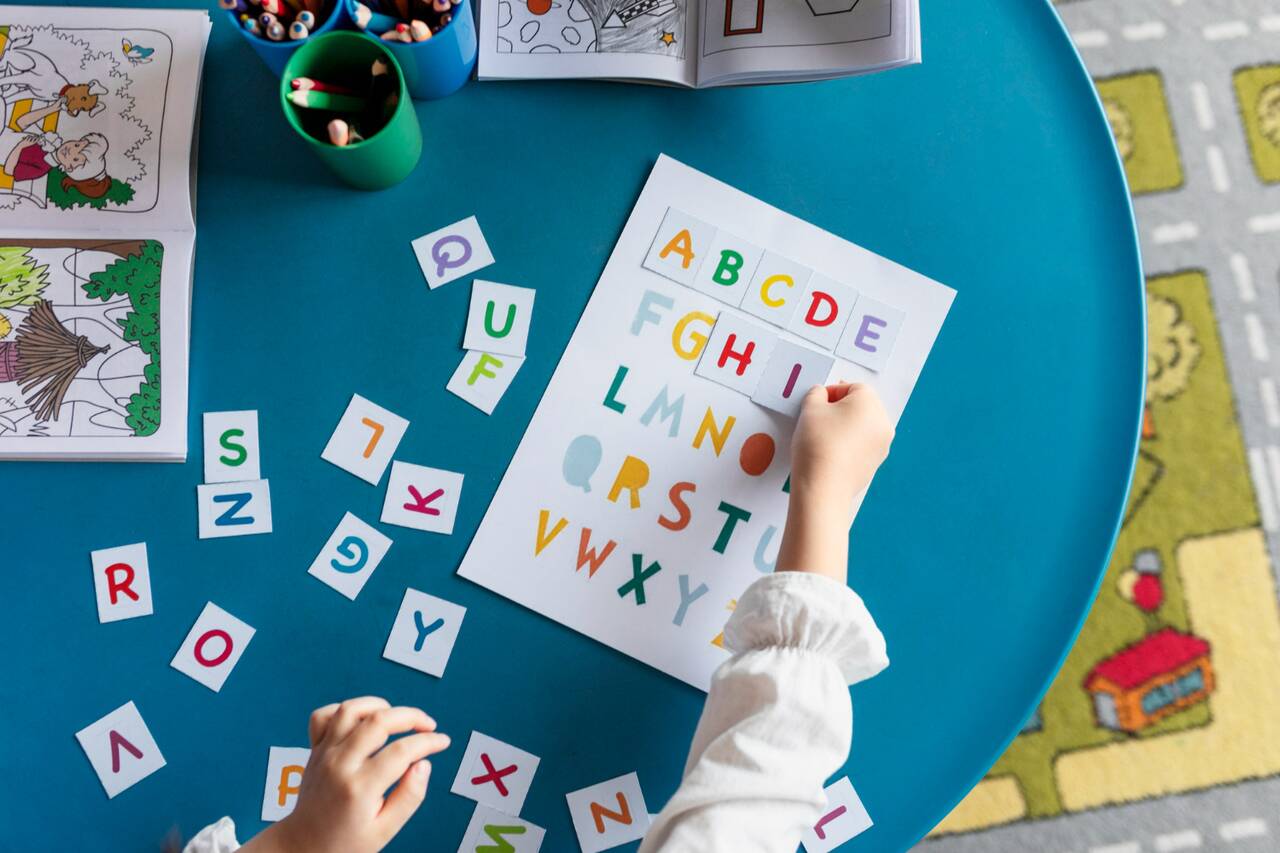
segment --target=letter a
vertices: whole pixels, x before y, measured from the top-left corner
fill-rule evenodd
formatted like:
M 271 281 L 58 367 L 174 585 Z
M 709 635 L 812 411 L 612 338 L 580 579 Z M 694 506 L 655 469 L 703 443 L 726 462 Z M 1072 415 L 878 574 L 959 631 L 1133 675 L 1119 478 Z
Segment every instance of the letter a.
M 682 268 L 687 270 L 694 259 L 694 254 L 692 248 L 692 240 L 689 230 L 685 228 L 680 230 L 664 247 L 659 253 L 659 258 L 665 260 L 670 253 L 674 252 L 681 256 Z

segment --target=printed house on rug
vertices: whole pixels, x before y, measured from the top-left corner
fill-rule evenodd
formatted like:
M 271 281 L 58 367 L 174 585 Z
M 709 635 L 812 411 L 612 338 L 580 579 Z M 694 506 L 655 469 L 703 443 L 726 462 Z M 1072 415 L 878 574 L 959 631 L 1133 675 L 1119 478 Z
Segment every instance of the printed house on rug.
M 1151 634 L 1097 664 L 1086 677 L 1083 687 L 1092 697 L 1098 724 L 1114 730 L 1136 733 L 1186 707 L 1206 699 L 1214 687 L 1214 674 L 1210 659 L 1210 644 L 1203 639 L 1168 627 Z

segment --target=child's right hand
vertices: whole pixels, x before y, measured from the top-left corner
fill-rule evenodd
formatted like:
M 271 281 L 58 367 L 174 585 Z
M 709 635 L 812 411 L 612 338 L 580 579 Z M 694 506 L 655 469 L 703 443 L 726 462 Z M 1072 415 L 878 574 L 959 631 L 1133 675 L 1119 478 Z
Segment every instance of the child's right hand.
M 294 811 L 241 848 L 250 853 L 377 853 L 396 835 L 423 802 L 430 772 L 428 757 L 450 746 L 449 736 L 436 732 L 436 722 L 419 708 L 393 707 L 378 697 L 363 697 L 319 708 L 311 715 L 309 727 L 312 749 Z M 413 733 L 388 744 L 390 736 L 407 732 Z
M 806 394 L 793 438 L 790 498 L 786 527 L 776 566 L 778 570 L 805 571 L 824 574 L 843 582 L 846 575 L 848 534 L 854 501 L 867 488 L 875 472 L 887 456 L 895 431 L 875 389 L 862 384 L 816 386 Z
M 815 386 L 804 397 L 792 447 L 792 495 L 798 492 L 814 495 L 850 510 L 856 497 L 868 487 L 875 472 L 887 456 L 895 432 L 876 390 L 860 383 L 829 386 Z

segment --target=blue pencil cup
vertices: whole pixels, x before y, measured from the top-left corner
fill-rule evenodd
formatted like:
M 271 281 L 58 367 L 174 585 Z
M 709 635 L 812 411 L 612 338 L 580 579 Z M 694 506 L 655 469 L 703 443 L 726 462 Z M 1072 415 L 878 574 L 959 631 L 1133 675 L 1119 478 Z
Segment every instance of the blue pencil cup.
M 474 16 L 469 0 L 465 0 L 453 9 L 451 22 L 426 41 L 410 43 L 382 41 L 399 62 L 411 98 L 422 100 L 442 98 L 455 92 L 467 82 L 474 68 L 478 52 L 478 44 Z M 354 21 L 354 0 L 341 0 L 346 18 Z M 372 39 L 378 37 L 370 33 L 365 34 Z
M 282 74 L 285 66 L 295 50 L 307 41 L 287 39 L 277 42 L 262 36 L 254 35 L 245 30 L 236 12 L 226 11 L 227 17 L 233 27 L 238 30 L 269 69 L 278 77 Z M 309 38 L 337 29 L 355 29 L 354 21 L 348 17 L 348 0 L 333 0 L 328 9 L 327 17 L 319 22 Z

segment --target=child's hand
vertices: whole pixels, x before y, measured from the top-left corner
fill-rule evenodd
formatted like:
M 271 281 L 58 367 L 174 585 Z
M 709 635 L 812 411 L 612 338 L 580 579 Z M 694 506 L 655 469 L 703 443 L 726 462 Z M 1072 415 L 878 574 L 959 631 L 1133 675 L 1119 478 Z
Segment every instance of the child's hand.
M 858 384 L 815 386 L 804 397 L 792 447 L 792 494 L 800 492 L 831 501 L 851 510 L 854 499 L 867 488 L 875 472 L 887 456 L 894 431 L 878 395 L 870 386 Z
M 867 385 L 816 386 L 805 395 L 792 446 L 791 495 L 786 528 L 777 563 L 777 569 L 823 573 L 843 581 L 846 575 L 847 539 L 854 499 L 866 489 L 876 471 L 887 455 L 895 431 L 876 392 Z
M 450 746 L 449 736 L 435 732 L 436 722 L 418 708 L 392 707 L 380 697 L 363 697 L 317 709 L 309 720 L 311 751 L 294 812 L 241 848 L 248 853 L 374 853 L 382 849 L 400 830 L 423 802 L 430 772 L 428 757 Z M 388 743 L 390 736 L 406 732 L 415 733 Z

